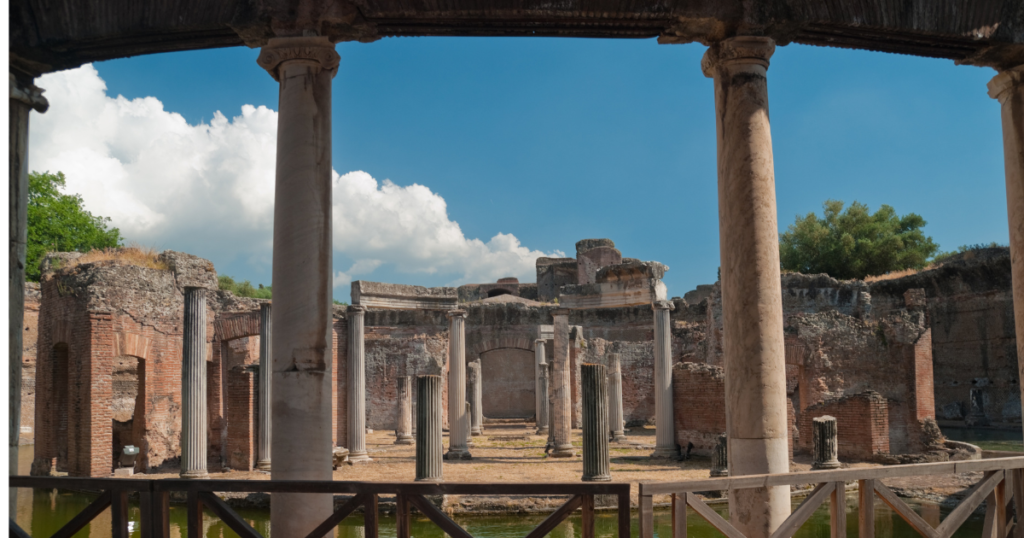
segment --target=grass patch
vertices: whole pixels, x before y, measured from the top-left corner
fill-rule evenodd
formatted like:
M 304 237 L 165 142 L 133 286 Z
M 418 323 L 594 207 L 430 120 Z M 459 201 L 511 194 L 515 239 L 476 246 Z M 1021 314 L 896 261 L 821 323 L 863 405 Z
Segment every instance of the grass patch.
M 170 270 L 169 266 L 159 258 L 158 254 L 154 249 L 133 244 L 127 247 L 118 247 L 92 250 L 75 259 L 69 260 L 60 269 L 66 269 L 85 264 L 108 261 L 121 265 L 129 265 L 159 270 Z

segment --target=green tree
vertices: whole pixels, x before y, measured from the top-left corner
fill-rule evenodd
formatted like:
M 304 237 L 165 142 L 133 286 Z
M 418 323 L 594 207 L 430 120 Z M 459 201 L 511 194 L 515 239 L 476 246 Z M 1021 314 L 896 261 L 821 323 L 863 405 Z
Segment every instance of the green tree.
M 828 200 L 823 204 L 824 214 L 822 218 L 811 212 L 804 217 L 797 216 L 796 220 L 780 238 L 781 265 L 784 270 L 806 273 L 826 273 L 835 278 L 844 279 L 860 279 L 872 275 L 880 275 L 894 271 L 923 268 L 939 248 L 930 237 L 925 236 L 922 229 L 927 223 L 922 217 L 913 213 L 899 217 L 891 206 L 883 205 L 872 215 L 867 206 L 855 201 L 844 211 L 844 202 L 836 200 Z
M 64 193 L 66 179 L 63 173 L 29 173 L 29 184 L 27 218 L 26 280 L 38 281 L 40 277 L 39 263 L 47 252 L 66 252 L 70 251 L 87 252 L 91 250 L 122 246 L 122 239 L 118 228 L 109 227 L 110 219 L 92 214 L 84 208 L 81 195 Z
M 245 297 L 263 299 L 272 299 L 272 290 L 271 286 L 265 286 L 259 283 L 258 287 L 254 287 L 250 281 L 246 280 L 237 283 L 232 277 L 225 275 L 218 275 L 218 289 L 229 291 L 240 297 Z

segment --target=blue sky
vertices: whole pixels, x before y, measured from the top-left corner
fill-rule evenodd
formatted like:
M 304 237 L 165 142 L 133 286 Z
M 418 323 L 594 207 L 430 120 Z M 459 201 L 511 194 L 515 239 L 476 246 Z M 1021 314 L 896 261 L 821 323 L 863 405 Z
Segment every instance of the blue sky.
M 671 267 L 665 278 L 672 296 L 715 280 L 718 256 L 715 136 L 712 85 L 700 72 L 701 45 L 657 45 L 655 41 L 516 38 L 405 38 L 338 45 L 342 59 L 333 94 L 333 165 L 339 174 L 362 170 L 380 182 L 389 178 L 398 188 L 418 183 L 446 204 L 447 215 L 467 238 L 487 242 L 498 233 L 511 234 L 533 254 L 561 251 L 572 257 L 578 238 L 611 237 L 625 256 L 661 261 Z M 897 213 L 917 212 L 929 222 L 925 230 L 947 251 L 965 243 L 1008 242 L 999 105 L 985 91 L 994 71 L 939 60 L 857 51 L 791 45 L 777 49 L 768 74 L 780 228 L 784 230 L 797 214 L 818 211 L 827 198 L 895 206 Z M 95 64 L 109 97 L 156 97 L 165 111 L 179 113 L 189 125 L 212 122 L 216 110 L 231 120 L 245 104 L 277 110 L 277 85 L 255 62 L 257 50 L 237 48 L 146 56 Z M 347 271 L 356 261 L 374 258 L 349 277 L 433 286 L 456 284 L 496 274 L 492 266 L 468 274 L 444 262 L 390 258 L 388 251 L 356 252 L 357 236 L 335 252 L 335 271 Z M 177 230 L 175 222 L 196 219 L 167 210 L 163 235 L 138 233 L 142 241 L 160 241 L 152 246 L 192 252 L 211 259 L 222 274 L 269 284 L 269 257 L 218 247 L 216 231 Z M 47 160 L 59 143 L 53 142 L 29 163 L 70 167 L 69 160 Z M 424 191 L 393 199 L 396 208 L 428 200 Z M 511 274 L 533 281 L 520 258 Z M 345 279 L 335 289 L 335 298 L 348 300 Z M 111 157 L 126 162 L 136 158 L 110 149 Z M 132 225 L 121 225 L 127 239 L 133 240 Z M 223 204 L 226 214 L 245 200 Z M 429 256 L 456 256 L 443 248 Z M 416 273 L 418 262 L 434 271 Z M 97 195 L 85 195 L 88 208 Z

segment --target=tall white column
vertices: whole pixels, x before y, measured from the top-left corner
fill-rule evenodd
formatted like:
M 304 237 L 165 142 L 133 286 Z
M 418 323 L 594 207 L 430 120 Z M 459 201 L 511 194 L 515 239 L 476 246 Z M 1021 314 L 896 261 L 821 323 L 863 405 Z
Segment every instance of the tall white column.
M 545 355 L 545 340 L 541 339 L 535 340 L 536 376 L 536 417 L 537 435 L 547 435 L 549 430 L 548 366 Z
M 622 442 L 626 440 L 624 429 L 621 362 L 619 353 L 612 353 L 608 355 L 610 362 L 608 376 L 608 395 L 609 419 L 611 432 L 611 441 L 616 442 Z
M 482 406 L 482 365 L 481 360 L 479 358 L 469 363 L 469 378 L 468 383 L 471 406 L 470 410 L 471 416 L 471 436 L 482 436 L 483 432 L 482 421 L 483 421 Z
M 197 287 L 186 287 L 184 291 L 184 304 L 182 374 L 181 380 L 182 396 L 181 465 L 180 475 L 183 478 L 207 478 L 207 404 L 206 397 L 207 387 L 206 336 L 207 332 L 206 289 Z
M 272 316 L 271 303 L 262 303 L 260 307 L 260 344 L 259 367 L 259 394 L 258 398 L 259 412 L 259 433 L 257 451 L 257 470 L 271 471 L 272 413 L 271 407 L 272 381 Z
M 449 324 L 448 418 L 449 426 L 449 449 L 444 457 L 449 460 L 466 459 L 472 459 L 468 447 L 468 443 L 470 435 L 470 423 L 466 408 L 465 320 L 468 314 L 463 310 L 452 310 L 447 313 Z
M 537 418 L 537 424 L 538 432 L 541 428 L 540 419 L 540 414 L 542 402 L 545 398 L 541 391 L 542 364 L 546 364 L 546 352 L 543 339 L 535 339 L 535 415 Z
M 397 416 L 396 439 L 395 444 L 414 444 L 413 429 L 412 394 L 412 390 L 411 386 L 415 378 L 412 376 L 402 376 L 397 378 Z
M 348 308 L 349 346 L 347 377 L 348 381 L 348 427 L 349 461 L 353 463 L 362 463 L 372 461 L 366 450 L 366 427 L 365 422 L 366 416 L 365 403 L 366 399 L 365 384 L 365 354 L 364 329 L 365 307 L 354 305 Z
M 1002 71 L 988 83 L 989 95 L 999 101 L 1001 108 L 1010 243 L 1012 286 L 1013 290 L 1015 326 L 1019 375 L 1024 375 L 1024 65 L 1011 69 Z M 1024 396 L 1024 384 L 1020 384 L 1021 395 Z
M 575 453 L 571 441 L 571 396 L 569 358 L 569 341 L 568 309 L 557 309 L 552 311 L 554 322 L 554 345 L 552 363 L 552 373 L 550 381 L 551 403 L 549 410 L 549 423 L 553 446 L 549 456 L 554 457 L 573 457 Z
M 331 366 L 332 360 L 332 232 L 331 87 L 340 59 L 327 37 L 272 37 L 256 60 L 279 84 L 273 247 L 273 285 L 275 296 L 272 312 L 272 430 L 273 480 L 331 480 L 333 459 Z M 271 504 L 271 535 L 289 537 L 306 535 L 333 512 L 333 498 L 330 494 L 274 493 Z
M 674 458 L 679 456 L 675 438 L 672 389 L 671 354 L 671 326 L 670 313 L 674 308 L 674 304 L 669 301 L 660 300 L 653 303 L 652 308 L 654 312 L 654 383 L 656 426 L 656 446 L 651 458 Z
M 701 64 L 706 75 L 714 79 L 716 109 L 722 301 L 723 307 L 725 381 L 730 476 L 783 473 L 789 471 L 785 366 L 777 215 L 766 72 L 776 44 L 768 37 L 734 37 L 712 45 Z M 735 490 L 729 492 L 730 520 L 743 535 L 753 538 L 770 536 L 790 514 L 789 486 Z

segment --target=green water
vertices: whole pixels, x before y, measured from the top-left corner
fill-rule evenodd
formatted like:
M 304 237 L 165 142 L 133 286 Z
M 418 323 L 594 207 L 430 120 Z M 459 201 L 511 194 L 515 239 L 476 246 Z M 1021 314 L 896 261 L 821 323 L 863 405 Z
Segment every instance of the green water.
M 97 496 L 79 492 L 18 489 L 17 523 L 34 537 L 48 537 L 92 501 Z M 485 516 L 457 515 L 453 519 L 473 535 L 484 538 L 511 538 L 524 536 L 544 519 L 543 515 Z M 876 502 L 876 535 L 880 538 L 918 535 L 886 506 Z M 795 536 L 802 538 L 826 538 L 830 536 L 828 507 L 826 502 Z M 110 516 L 108 510 L 75 536 L 82 538 L 105 538 L 110 536 Z M 211 514 L 207 512 L 202 535 L 208 538 L 232 538 L 238 536 Z M 443 538 L 443 533 L 427 519 L 414 514 L 411 534 L 417 538 Z M 688 516 L 688 535 L 699 538 L 721 536 L 691 510 Z M 237 510 L 264 537 L 270 534 L 268 512 L 256 510 Z M 171 537 L 186 537 L 186 508 L 180 505 L 171 505 Z M 950 511 L 932 503 L 911 502 L 912 506 L 931 524 L 935 524 Z M 338 538 L 363 538 L 362 515 L 351 515 L 339 528 Z M 595 524 L 597 536 L 614 537 L 617 529 L 615 513 L 599 513 Z M 550 533 L 553 538 L 578 538 L 581 530 L 578 514 Z M 671 514 L 666 510 L 655 510 L 655 536 L 671 537 Z M 983 518 L 977 515 L 971 517 L 955 536 L 966 538 L 981 535 Z M 858 536 L 856 497 L 847 498 L 847 536 Z M 380 537 L 391 538 L 395 536 L 395 517 L 381 516 L 380 521 Z M 140 514 L 136 504 L 130 507 L 130 530 L 133 537 L 140 536 L 138 524 Z M 638 536 L 636 513 L 633 513 L 632 536 Z M 714 507 L 724 517 L 727 510 L 723 504 Z M 794 500 L 794 509 L 800 501 Z
M 980 447 L 985 450 L 1020 452 L 1024 452 L 1024 436 L 1020 428 L 1009 430 L 988 428 L 943 427 L 941 430 L 944 436 L 952 440 L 970 443 Z

